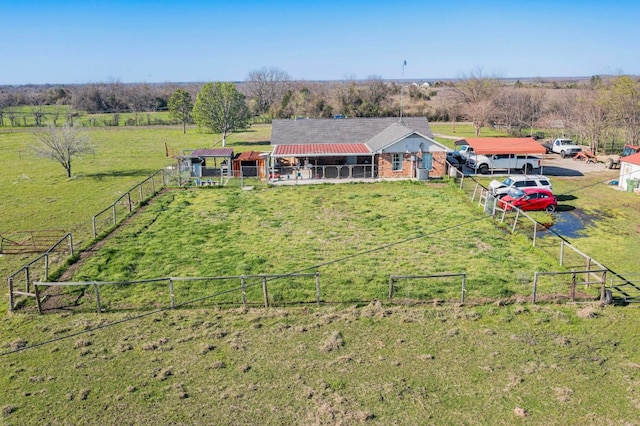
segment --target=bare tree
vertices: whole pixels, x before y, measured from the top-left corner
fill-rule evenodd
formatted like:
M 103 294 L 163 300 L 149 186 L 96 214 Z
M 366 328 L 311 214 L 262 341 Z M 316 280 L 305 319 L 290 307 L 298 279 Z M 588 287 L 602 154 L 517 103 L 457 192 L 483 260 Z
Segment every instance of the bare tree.
M 255 103 L 255 113 L 260 114 L 267 113 L 275 105 L 281 101 L 287 90 L 290 89 L 291 78 L 287 72 L 275 67 L 263 67 L 256 70 L 250 71 L 247 78 L 247 87 L 249 96 Z
M 494 113 L 493 102 L 495 96 L 500 89 L 499 83 L 495 77 L 485 77 L 480 69 L 470 75 L 461 77 L 463 78 L 455 84 L 452 91 L 457 100 L 464 105 L 464 113 L 469 121 L 473 123 L 476 136 L 479 136 L 481 128 L 489 124 Z
M 496 121 L 506 128 L 507 131 L 512 134 L 522 136 L 523 130 L 527 128 L 532 129 L 535 122 L 537 122 L 541 115 L 543 100 L 543 96 L 539 93 L 533 93 L 529 90 L 521 88 L 511 88 L 500 91 L 496 96 L 494 102 L 496 117 Z
M 72 160 L 85 154 L 92 154 L 94 149 L 90 142 L 88 135 L 78 128 L 66 126 L 60 127 L 49 126 L 43 131 L 34 133 L 37 139 L 42 143 L 33 147 L 34 152 L 37 156 L 55 161 L 64 167 L 67 177 L 71 178 L 71 172 Z

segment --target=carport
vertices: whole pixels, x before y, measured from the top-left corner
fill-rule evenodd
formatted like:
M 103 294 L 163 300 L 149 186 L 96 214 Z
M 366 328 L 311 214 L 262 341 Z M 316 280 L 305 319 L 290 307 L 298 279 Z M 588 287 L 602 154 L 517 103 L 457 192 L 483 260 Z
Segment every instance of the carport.
M 509 154 L 529 156 L 534 156 L 540 154 L 546 154 L 546 149 L 541 144 L 531 137 L 519 138 L 497 137 L 489 138 L 466 138 L 456 141 L 454 145 L 470 145 L 474 150 L 474 155 L 504 155 Z M 541 157 L 540 170 L 542 174 L 544 163 L 544 156 Z

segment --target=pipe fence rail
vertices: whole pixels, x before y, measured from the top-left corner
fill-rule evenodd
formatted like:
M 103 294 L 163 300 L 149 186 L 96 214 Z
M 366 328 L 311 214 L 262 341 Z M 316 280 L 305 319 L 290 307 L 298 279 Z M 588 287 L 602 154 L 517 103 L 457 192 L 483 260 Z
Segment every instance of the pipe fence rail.
M 169 306 L 173 308 L 198 301 L 213 299 L 226 303 L 241 303 L 245 308 L 249 303 L 256 304 L 256 299 L 262 299 L 259 303 L 267 307 L 275 304 L 292 303 L 306 303 L 313 302 L 319 305 L 321 301 L 320 286 L 320 273 L 265 274 L 210 277 L 167 277 L 128 281 L 94 281 L 60 282 L 34 281 L 36 303 L 39 313 L 44 313 L 40 294 L 39 287 L 84 287 L 93 289 L 97 312 L 103 312 L 107 310 L 104 303 L 105 294 L 112 297 L 111 304 L 116 304 L 120 300 L 114 291 L 109 291 L 108 288 L 143 285 L 147 284 L 154 285 L 160 284 L 162 288 L 168 290 L 169 300 Z M 196 289 L 194 297 L 190 299 L 185 296 L 183 302 L 176 302 L 177 292 L 181 291 L 188 296 L 193 289 L 189 286 L 180 284 L 193 282 L 218 282 L 223 284 L 216 287 L 214 293 L 202 293 L 202 289 Z M 300 285 L 297 281 L 298 278 L 313 279 L 313 287 Z M 286 300 L 285 290 L 289 294 L 302 300 Z M 224 287 L 224 283 L 239 284 Z M 157 305 L 158 301 L 152 300 L 152 304 Z M 163 291 L 156 294 L 164 295 Z
M 61 266 L 67 256 L 62 253 L 68 249 L 68 257 L 72 257 L 74 253 L 72 233 L 68 233 L 54 244 L 42 254 L 21 267 L 20 269 L 12 274 L 8 277 L 9 299 L 9 310 L 13 313 L 15 306 L 15 300 L 16 296 L 21 296 L 34 297 L 38 300 L 38 289 L 34 287 L 34 292 L 31 291 L 31 285 L 34 279 L 37 279 L 41 275 L 46 281 L 49 277 L 50 269 L 55 266 Z M 23 278 L 22 285 L 25 290 L 17 290 L 15 285 L 20 285 L 17 281 L 21 277 Z M 34 268 L 34 264 L 37 266 L 41 264 L 40 268 Z
M 94 215 L 92 219 L 93 227 L 93 237 L 95 238 L 101 233 L 116 226 L 129 214 L 146 201 L 152 197 L 162 188 L 167 184 L 166 179 L 165 170 L 161 169 L 137 184 L 122 195 L 109 206 Z M 160 182 L 156 183 L 159 174 L 160 176 Z

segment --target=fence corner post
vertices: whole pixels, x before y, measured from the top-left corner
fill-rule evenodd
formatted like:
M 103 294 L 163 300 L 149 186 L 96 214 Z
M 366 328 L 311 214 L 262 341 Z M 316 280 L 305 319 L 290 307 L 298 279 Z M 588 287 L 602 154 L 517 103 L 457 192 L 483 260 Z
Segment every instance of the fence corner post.
M 318 305 L 320 305 L 320 286 L 319 271 L 316 271 L 315 273 L 316 285 L 316 300 Z
M 389 289 L 388 296 L 389 300 L 391 300 L 393 296 L 394 288 L 394 280 L 393 276 L 390 276 L 389 281 Z
M 534 272 L 533 289 L 532 299 L 532 303 L 536 304 L 537 289 L 538 275 L 538 271 Z

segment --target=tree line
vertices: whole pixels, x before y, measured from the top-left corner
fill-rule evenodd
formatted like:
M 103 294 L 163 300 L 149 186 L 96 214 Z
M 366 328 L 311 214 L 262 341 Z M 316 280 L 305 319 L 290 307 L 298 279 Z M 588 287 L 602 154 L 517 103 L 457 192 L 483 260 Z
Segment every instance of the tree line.
M 595 76 L 580 82 L 572 81 L 562 82 L 539 79 L 513 82 L 476 72 L 449 81 L 423 82 L 389 81 L 373 75 L 363 80 L 349 79 L 328 82 L 295 81 L 282 69 L 265 67 L 249 72 L 244 82 L 233 83 L 145 84 L 126 84 L 116 81 L 78 85 L 54 86 L 0 86 L 0 126 L 20 126 L 19 117 L 29 113 L 35 126 L 44 126 L 46 114 L 53 114 L 49 121 L 73 124 L 73 116 L 78 112 L 111 114 L 113 125 L 119 125 L 119 115 L 126 112 L 134 116 L 128 124 L 137 125 L 152 124 L 151 113 L 168 110 L 175 123 L 181 123 L 186 133 L 186 126 L 194 123 L 204 129 L 226 134 L 234 128 L 241 129 L 252 120 L 268 122 L 273 119 L 299 117 L 328 118 L 336 116 L 357 117 L 424 116 L 431 121 L 450 122 L 455 132 L 455 122 L 464 121 L 472 122 L 478 136 L 483 128 L 499 128 L 512 135 L 521 136 L 534 134 L 538 129 L 548 129 L 559 134 L 571 135 L 597 152 L 609 140 L 640 144 L 640 82 L 636 77 L 622 75 L 610 77 Z M 218 108 L 217 119 L 202 110 L 206 101 L 215 102 Z M 64 116 L 56 116 L 57 106 L 66 106 Z M 227 115 L 226 122 L 214 124 L 225 111 Z M 231 125 L 235 114 L 242 118 Z M 215 107 L 210 103 L 209 112 Z

